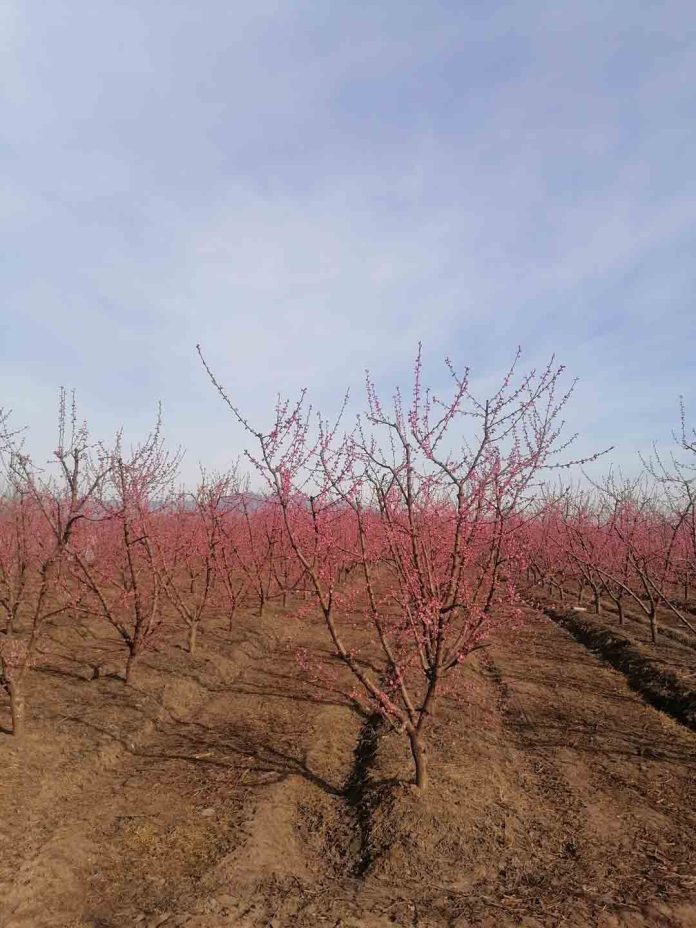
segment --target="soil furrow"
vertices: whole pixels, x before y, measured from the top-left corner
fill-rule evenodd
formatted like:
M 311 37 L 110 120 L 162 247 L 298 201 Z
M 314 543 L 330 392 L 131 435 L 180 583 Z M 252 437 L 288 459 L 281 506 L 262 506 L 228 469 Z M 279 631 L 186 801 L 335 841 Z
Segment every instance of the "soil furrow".
M 596 619 L 584 618 L 577 614 L 547 607 L 543 610 L 547 616 L 567 630 L 579 642 L 623 674 L 633 690 L 639 694 L 654 707 L 668 714 L 682 724 L 696 732 L 696 691 L 693 682 L 664 664 L 657 654 L 649 655 L 637 642 L 633 642 L 627 635 L 609 627 Z
M 696 811 L 696 736 L 637 697 L 624 678 L 556 624 L 530 611 L 530 625 L 471 659 L 444 694 L 428 735 L 432 786 L 422 795 L 410 785 L 411 760 L 406 739 L 355 713 L 336 684 L 313 685 L 298 672 L 293 651 L 323 642 L 321 627 L 280 614 L 240 617 L 235 640 L 207 631 L 195 660 L 168 644 L 148 660 L 134 688 L 106 676 L 92 683 L 59 674 L 50 690 L 34 675 L 33 727 L 23 748 L 11 745 L 1 792 L 4 892 L 3 928 L 268 928 L 427 926 L 431 928 L 587 928 L 691 928 L 696 922 Z
M 591 897 L 602 900 L 607 924 L 612 924 L 609 915 L 621 920 L 633 905 L 634 924 L 691 925 L 696 913 L 689 884 L 691 859 L 694 852 L 696 743 L 692 735 L 643 703 L 628 687 L 622 676 L 598 661 L 558 627 L 542 619 L 523 632 L 516 648 L 499 642 L 491 649 L 502 683 L 506 687 L 516 742 L 533 763 L 551 764 L 553 775 L 549 787 L 556 809 L 566 806 L 577 823 L 577 839 L 566 849 L 573 860 L 572 895 L 599 918 Z M 667 869 L 654 865 L 660 858 L 670 863 Z M 558 819 L 568 823 L 568 811 L 563 810 Z M 552 832 L 546 821 L 545 834 Z

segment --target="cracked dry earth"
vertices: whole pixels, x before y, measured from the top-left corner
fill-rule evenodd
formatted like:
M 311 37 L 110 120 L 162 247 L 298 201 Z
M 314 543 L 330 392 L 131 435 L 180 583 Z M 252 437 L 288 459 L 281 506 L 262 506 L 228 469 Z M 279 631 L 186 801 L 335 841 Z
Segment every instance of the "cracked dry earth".
M 410 770 L 403 743 L 373 719 L 359 718 L 332 689 L 312 687 L 297 672 L 294 649 L 324 639 L 323 629 L 276 611 L 262 620 L 243 614 L 231 636 L 220 628 L 203 633 L 199 655 L 193 660 L 171 641 L 146 659 L 133 688 L 108 673 L 91 682 L 88 664 L 58 658 L 69 631 L 55 626 L 44 666 L 33 674 L 27 737 L 20 746 L 0 733 L 0 927 L 5 928 L 208 928 L 446 926 L 605 928 L 696 927 L 696 735 L 643 702 L 620 676 L 538 612 L 515 637 L 500 638 L 465 667 L 456 691 L 443 700 L 430 742 L 432 786 L 422 799 L 400 781 Z

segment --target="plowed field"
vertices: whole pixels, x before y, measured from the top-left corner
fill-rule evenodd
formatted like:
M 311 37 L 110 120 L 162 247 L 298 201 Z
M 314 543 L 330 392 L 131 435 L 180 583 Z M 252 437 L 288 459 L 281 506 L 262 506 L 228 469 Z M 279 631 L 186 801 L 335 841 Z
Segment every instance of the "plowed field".
M 263 619 L 242 615 L 233 633 L 207 631 L 194 660 L 171 641 L 149 656 L 131 688 L 109 672 L 92 681 L 88 664 L 60 658 L 62 629 L 54 628 L 43 665 L 32 676 L 26 739 L 20 745 L 0 732 L 0 925 L 4 928 L 205 928 L 447 926 L 610 928 L 617 926 L 696 926 L 696 734 L 650 705 L 614 670 L 544 615 L 530 611 L 528 626 L 471 657 L 456 689 L 442 703 L 430 741 L 432 787 L 420 798 L 408 784 L 409 758 L 400 737 L 386 732 L 378 720 L 358 716 L 333 689 L 312 687 L 296 668 L 295 648 L 325 641 L 323 629 L 276 612 Z

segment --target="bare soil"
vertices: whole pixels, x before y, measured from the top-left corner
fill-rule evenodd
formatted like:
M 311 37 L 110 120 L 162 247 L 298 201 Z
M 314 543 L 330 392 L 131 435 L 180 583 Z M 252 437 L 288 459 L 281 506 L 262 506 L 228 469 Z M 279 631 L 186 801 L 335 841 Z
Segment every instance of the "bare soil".
M 696 927 L 696 734 L 647 703 L 625 678 L 543 614 L 530 609 L 528 625 L 473 657 L 442 704 L 430 738 L 431 789 L 421 797 L 407 782 L 411 765 L 404 741 L 372 717 L 361 717 L 332 688 L 312 686 L 297 670 L 295 648 L 326 642 L 323 628 L 276 610 L 263 619 L 241 614 L 232 635 L 220 628 L 204 630 L 194 659 L 179 647 L 175 635 L 146 657 L 131 687 L 118 678 L 123 656 L 105 649 L 101 676 L 92 681 L 95 642 L 86 639 L 77 660 L 68 629 L 54 627 L 43 665 L 32 674 L 27 733 L 21 744 L 0 731 L 0 927 L 5 928 L 211 928 L 445 926 L 604 928 Z
M 696 637 L 687 631 L 670 627 L 663 622 L 656 642 L 652 641 L 647 620 L 630 612 L 621 625 L 615 612 L 604 603 L 601 614 L 569 607 L 536 590 L 534 594 L 535 603 L 552 619 L 566 629 L 581 643 L 592 650 L 625 675 L 630 685 L 654 706 L 666 712 L 696 732 Z

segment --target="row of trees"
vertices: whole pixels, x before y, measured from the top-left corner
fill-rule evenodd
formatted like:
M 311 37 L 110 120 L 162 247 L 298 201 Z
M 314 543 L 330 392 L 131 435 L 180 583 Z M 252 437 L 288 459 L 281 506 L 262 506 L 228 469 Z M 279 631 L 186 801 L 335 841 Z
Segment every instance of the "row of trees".
M 324 625 L 333 660 L 322 659 L 323 648 L 302 656 L 301 663 L 313 673 L 330 674 L 348 697 L 409 739 L 417 786 L 428 784 L 427 739 L 429 723 L 456 670 L 500 626 L 519 622 L 521 593 L 530 581 L 552 584 L 563 596 L 573 582 L 603 595 L 635 595 L 641 603 L 669 600 L 680 614 L 694 582 L 694 506 L 682 497 L 693 488 L 690 471 L 655 460 L 651 466 L 663 489 L 661 502 L 639 505 L 637 489 L 611 480 L 594 493 L 548 493 L 548 475 L 568 465 L 560 415 L 570 393 L 559 388 L 563 370 L 551 363 L 541 371 L 518 374 L 517 360 L 488 399 L 474 395 L 467 375 L 450 368 L 451 393 L 443 400 L 422 385 L 419 357 L 408 401 L 397 392 L 387 407 L 368 378 L 366 409 L 349 429 L 313 413 L 303 393 L 295 404 L 279 400 L 269 429 L 252 426 L 207 368 L 214 385 L 251 442 L 246 456 L 262 488 L 253 494 L 238 470 L 203 478 L 193 493 L 175 488 L 180 454 L 167 451 L 158 425 L 143 443 L 127 451 L 120 435 L 110 446 L 93 442 L 62 393 L 58 442 L 51 468 L 37 468 L 4 416 L 0 432 L 5 493 L 0 502 L 0 660 L 16 733 L 22 730 L 25 683 L 43 634 L 58 616 L 107 624 L 123 643 L 125 682 L 164 627 L 177 617 L 193 654 L 202 621 L 221 615 L 232 629 L 239 608 L 252 608 L 261 616 L 269 603 L 278 602 Z M 663 573 L 644 567 L 661 550 Z M 694 450 L 683 431 L 683 449 Z M 649 539 L 653 555 L 642 552 Z
M 7 415 L 2 416 L 2 461 L 5 492 L 0 499 L 0 657 L 3 683 L 10 696 L 14 733 L 21 733 L 24 716 L 24 678 L 34 662 L 44 633 L 53 620 L 67 616 L 84 626 L 93 618 L 114 630 L 124 646 L 124 681 L 130 682 L 140 656 L 155 643 L 165 618 L 177 617 L 186 630 L 188 652 L 194 654 L 201 620 L 214 613 L 224 615 L 231 628 L 238 607 L 252 604 L 261 616 L 268 601 L 280 597 L 284 603 L 301 578 L 284 536 L 277 506 L 251 494 L 235 470 L 213 477 L 204 474 L 193 493 L 175 487 L 180 454 L 167 452 L 158 425 L 142 444 L 126 452 L 120 434 L 111 447 L 91 442 L 85 424 L 79 425 L 74 404 L 69 411 L 62 392 L 59 416 L 59 441 L 49 468 L 39 468 L 23 450 L 21 433 L 10 432 Z
M 600 482 L 589 482 L 585 488 L 566 487 L 545 494 L 536 517 L 528 525 L 528 579 L 546 587 L 563 602 L 570 593 L 581 602 L 588 592 L 594 611 L 600 614 L 605 603 L 612 604 L 621 625 L 625 620 L 627 607 L 638 617 L 649 623 L 653 643 L 659 639 L 659 615 L 666 615 L 688 635 L 696 635 L 694 592 L 696 588 L 696 434 L 687 430 L 682 409 L 680 433 L 675 434 L 676 450 L 667 458 L 655 453 L 652 459 L 644 460 L 639 475 L 627 478 L 610 473 Z

